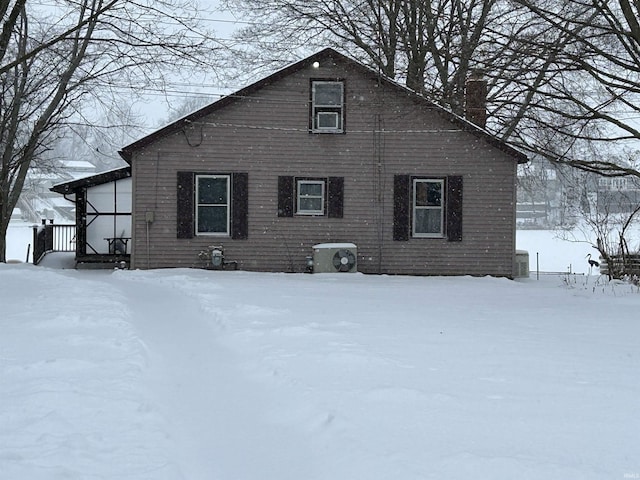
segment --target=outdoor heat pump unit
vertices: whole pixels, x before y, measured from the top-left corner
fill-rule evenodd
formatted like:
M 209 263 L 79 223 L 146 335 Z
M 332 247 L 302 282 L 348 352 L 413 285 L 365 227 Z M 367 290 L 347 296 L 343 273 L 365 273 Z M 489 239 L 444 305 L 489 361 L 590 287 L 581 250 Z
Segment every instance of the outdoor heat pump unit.
M 355 244 L 351 243 L 327 243 L 323 244 L 318 244 L 313 246 L 313 273 L 352 273 L 357 272 L 357 248 Z
M 516 250 L 515 255 L 515 265 L 514 278 L 528 278 L 530 274 L 529 267 L 529 255 L 528 251 L 522 250 Z

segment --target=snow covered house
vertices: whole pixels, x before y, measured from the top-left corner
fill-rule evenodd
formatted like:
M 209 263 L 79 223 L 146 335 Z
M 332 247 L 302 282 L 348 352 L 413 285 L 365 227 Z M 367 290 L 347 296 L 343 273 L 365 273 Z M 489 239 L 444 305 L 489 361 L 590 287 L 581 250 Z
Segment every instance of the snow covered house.
M 367 273 L 438 275 L 480 275 L 513 276 L 515 259 L 516 166 L 528 160 L 523 154 L 484 131 L 486 82 L 478 80 L 468 84 L 467 119 L 459 117 L 360 63 L 331 49 L 325 49 L 188 115 L 123 148 L 119 154 L 131 165 L 133 200 L 131 267 L 136 268 L 224 266 L 247 270 L 302 273 L 313 265 L 316 271 L 359 271 Z

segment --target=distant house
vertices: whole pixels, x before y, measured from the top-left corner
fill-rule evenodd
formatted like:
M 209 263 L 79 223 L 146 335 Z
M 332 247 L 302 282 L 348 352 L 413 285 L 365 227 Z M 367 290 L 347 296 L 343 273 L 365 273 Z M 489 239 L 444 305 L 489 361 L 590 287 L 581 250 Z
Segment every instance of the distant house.
M 18 204 L 22 211 L 24 218 L 32 222 L 39 222 L 43 219 L 50 220 L 69 220 L 74 218 L 71 204 L 51 191 L 53 185 L 89 176 L 95 174 L 96 168 L 92 163 L 82 160 L 62 160 L 56 162 L 54 166 L 45 167 L 41 166 L 32 168 L 28 171 Z
M 316 271 L 357 271 L 372 273 L 435 275 L 480 275 L 513 276 L 515 258 L 516 164 L 528 161 L 523 154 L 484 131 L 486 84 L 479 79 L 467 85 L 476 101 L 466 109 L 479 126 L 452 113 L 333 49 L 325 49 L 183 118 L 123 148 L 120 155 L 131 165 L 132 193 L 131 267 L 136 268 L 190 267 L 212 266 L 275 272 L 304 272 L 313 263 Z
M 603 177 L 598 179 L 597 200 L 597 211 L 601 214 L 611 214 L 624 213 L 629 214 L 637 209 L 640 205 L 640 181 L 634 177 Z
M 92 175 L 96 173 L 96 167 L 91 163 L 85 160 L 61 160 L 60 163 L 62 171 L 67 175 L 74 179 L 78 179 L 86 177 Z

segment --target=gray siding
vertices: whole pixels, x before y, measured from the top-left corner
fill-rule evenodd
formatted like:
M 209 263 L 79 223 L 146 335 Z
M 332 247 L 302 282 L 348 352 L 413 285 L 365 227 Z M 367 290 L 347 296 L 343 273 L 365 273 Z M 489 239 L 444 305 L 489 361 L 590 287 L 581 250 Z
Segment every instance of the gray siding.
M 357 245 L 359 271 L 373 273 L 512 276 L 515 251 L 515 190 L 516 160 L 475 134 L 463 130 L 441 113 L 400 90 L 378 84 L 375 77 L 367 78 L 348 64 L 323 64 L 317 69 L 303 69 L 262 88 L 254 94 L 230 104 L 177 133 L 166 136 L 134 153 L 132 164 L 134 187 L 134 232 L 132 265 L 136 268 L 188 267 L 201 266 L 197 253 L 211 245 L 224 245 L 226 259 L 237 261 L 241 270 L 303 272 L 306 256 L 311 254 L 311 245 L 324 242 L 352 242 Z M 249 185 L 248 239 L 242 240 L 206 236 L 183 239 L 176 238 L 176 187 L 178 171 L 219 173 L 248 172 Z M 454 243 L 443 239 L 412 239 L 402 242 L 393 240 L 393 177 L 397 174 L 443 177 L 460 174 L 463 178 L 463 241 Z M 290 218 L 277 217 L 278 179 L 282 175 L 317 177 L 344 176 L 344 218 L 294 216 Z M 345 78 L 346 134 L 309 134 L 308 129 L 310 78 Z M 153 212 L 153 222 L 146 225 L 147 212 Z

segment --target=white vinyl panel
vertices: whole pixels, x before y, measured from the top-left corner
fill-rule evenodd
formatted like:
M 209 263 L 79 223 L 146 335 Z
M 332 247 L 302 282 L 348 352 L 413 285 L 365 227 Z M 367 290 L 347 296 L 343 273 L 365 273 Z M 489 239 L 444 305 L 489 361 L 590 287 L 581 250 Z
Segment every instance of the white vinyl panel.
M 115 188 L 113 182 L 103 184 L 87 188 L 87 213 L 96 212 L 114 212 Z
M 92 223 L 87 225 L 86 235 L 87 243 L 100 254 L 109 254 L 108 241 L 105 239 L 119 236 L 118 234 L 114 234 L 114 216 L 102 216 L 94 217 L 88 214 L 87 221 Z M 94 253 L 91 248 L 87 247 L 87 254 Z
M 126 178 L 116 181 L 116 190 L 117 212 L 122 213 L 132 213 L 132 178 Z
M 132 235 L 131 216 L 117 216 L 116 219 L 115 235 L 112 236 L 116 237 L 125 237 L 130 238 Z

